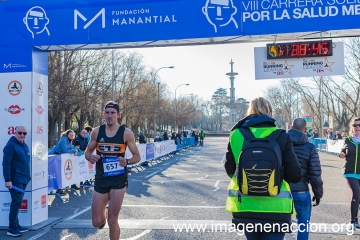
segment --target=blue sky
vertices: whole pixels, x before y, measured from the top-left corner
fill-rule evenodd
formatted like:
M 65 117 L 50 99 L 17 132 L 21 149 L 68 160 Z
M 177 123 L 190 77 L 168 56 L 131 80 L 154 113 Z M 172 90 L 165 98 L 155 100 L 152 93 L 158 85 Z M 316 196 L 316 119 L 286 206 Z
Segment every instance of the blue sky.
M 234 82 L 235 88 L 235 94 L 237 98 L 241 97 L 250 100 L 258 96 L 263 96 L 263 91 L 269 86 L 278 84 L 280 80 L 255 80 L 254 63 L 254 46 L 262 47 L 267 45 L 265 43 L 252 43 L 230 44 L 199 46 L 168 47 L 146 48 L 134 50 L 142 54 L 147 65 L 156 69 L 166 66 L 174 66 L 174 69 L 161 69 L 157 74 L 161 79 L 162 82 L 166 82 L 173 96 L 175 89 L 179 84 L 189 83 L 189 86 L 182 86 L 177 89 L 177 96 L 193 93 L 206 100 L 210 100 L 213 93 L 219 88 L 227 88 L 229 95 L 230 81 L 226 73 L 230 72 L 230 62 L 232 58 L 234 62 L 234 72 L 239 73 Z

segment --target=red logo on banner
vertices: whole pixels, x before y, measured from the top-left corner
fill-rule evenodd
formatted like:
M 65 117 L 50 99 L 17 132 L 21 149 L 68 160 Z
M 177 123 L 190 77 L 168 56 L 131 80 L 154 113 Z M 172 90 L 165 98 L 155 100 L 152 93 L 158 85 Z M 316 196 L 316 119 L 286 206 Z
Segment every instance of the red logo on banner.
M 42 195 L 41 198 L 41 205 L 46 205 L 46 195 Z
M 19 105 L 12 105 L 8 108 L 5 108 L 5 111 L 7 111 L 12 114 L 19 114 L 20 112 L 25 110 L 24 108 L 20 108 Z
M 36 134 L 43 134 L 43 126 L 37 126 Z
M 42 107 L 43 106 L 38 105 L 36 109 L 35 110 L 39 113 L 37 114 L 42 114 L 44 110 Z
M 22 202 L 22 203 L 19 209 L 22 210 L 27 210 L 28 208 L 28 200 L 27 199 L 23 199 Z
M 72 161 L 71 159 L 67 159 L 65 162 L 64 167 L 64 171 L 65 177 L 68 181 L 69 180 L 72 178 L 73 165 L 72 167 Z
M 9 93 L 13 96 L 16 96 L 21 93 L 22 88 L 22 84 L 18 81 L 16 80 L 11 81 L 8 85 L 8 89 Z
M 15 127 L 11 126 L 9 127 L 8 128 L 8 133 L 7 131 L 8 135 L 15 135 Z

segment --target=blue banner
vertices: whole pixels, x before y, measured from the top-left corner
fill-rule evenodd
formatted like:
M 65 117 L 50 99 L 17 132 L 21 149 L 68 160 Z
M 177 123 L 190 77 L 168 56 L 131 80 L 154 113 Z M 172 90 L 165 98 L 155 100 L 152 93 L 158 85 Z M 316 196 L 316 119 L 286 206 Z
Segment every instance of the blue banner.
M 33 71 L 43 75 L 48 75 L 48 55 L 47 53 L 36 48 L 34 48 L 33 51 Z
M 146 159 L 147 161 L 153 159 L 154 159 L 154 144 L 150 143 L 146 144 Z
M 360 24 L 358 20 L 360 13 L 360 3 L 356 0 L 339 1 L 332 0 L 236 0 L 130 0 L 115 1 L 111 0 L 79 0 L 75 1 L 51 0 L 9 0 L 0 3 L 0 46 L 40 46 L 94 44 L 99 43 L 118 43 L 183 39 L 237 36 L 334 30 L 353 29 L 360 28 Z
M 49 155 L 48 158 L 48 192 L 59 189 L 62 187 L 62 183 L 61 168 L 62 170 L 61 163 L 61 155 Z
M 15 72 L 31 72 L 32 70 L 32 47 L 19 48 L 17 47 L 0 47 L 0 73 Z

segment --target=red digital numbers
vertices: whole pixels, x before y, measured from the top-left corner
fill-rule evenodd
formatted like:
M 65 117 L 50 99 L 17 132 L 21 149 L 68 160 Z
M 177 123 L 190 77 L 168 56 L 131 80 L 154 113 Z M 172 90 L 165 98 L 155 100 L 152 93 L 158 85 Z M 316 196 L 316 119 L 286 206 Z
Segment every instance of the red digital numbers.
M 308 55 L 306 54 L 307 52 L 307 47 L 306 49 L 307 44 L 299 44 L 299 55 L 302 56 Z
M 326 55 L 330 53 L 329 44 L 328 42 L 323 42 L 322 44 L 321 53 L 318 54 Z
M 291 56 L 293 57 L 294 56 L 298 56 L 299 53 L 298 48 L 298 44 L 293 44 L 291 45 L 292 47 Z
M 267 52 L 268 59 L 287 58 L 296 58 L 324 56 L 332 56 L 332 40 L 325 40 L 323 41 L 302 42 L 300 43 L 280 43 L 275 45 L 271 44 L 268 44 L 268 54 Z

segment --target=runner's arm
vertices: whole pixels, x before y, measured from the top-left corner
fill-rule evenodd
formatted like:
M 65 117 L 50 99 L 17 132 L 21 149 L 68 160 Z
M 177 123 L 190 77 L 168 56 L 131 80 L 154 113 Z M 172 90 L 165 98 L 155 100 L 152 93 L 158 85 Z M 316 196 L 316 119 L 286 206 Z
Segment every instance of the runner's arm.
M 129 129 L 126 128 L 125 131 L 124 136 L 124 140 L 133 156 L 132 157 L 127 160 L 129 160 L 129 164 L 132 165 L 138 163 L 141 159 L 141 157 L 137 146 L 135 142 L 135 138 L 133 132 Z
M 91 139 L 85 151 L 85 157 L 89 162 L 93 164 L 99 160 L 100 158 L 100 156 L 98 155 L 94 155 L 93 153 L 96 147 L 97 143 L 97 138 L 99 130 L 98 126 L 97 128 L 95 128 L 91 134 Z

